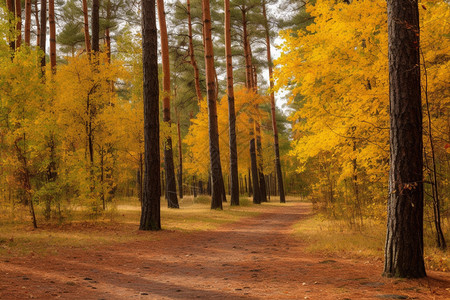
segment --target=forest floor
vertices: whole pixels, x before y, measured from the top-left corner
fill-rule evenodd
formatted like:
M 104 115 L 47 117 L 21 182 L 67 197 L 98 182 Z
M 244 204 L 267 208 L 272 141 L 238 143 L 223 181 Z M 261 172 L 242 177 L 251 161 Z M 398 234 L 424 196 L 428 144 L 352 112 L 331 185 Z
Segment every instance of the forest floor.
M 293 235 L 293 225 L 311 215 L 311 205 L 306 203 L 296 203 L 288 206 L 268 207 L 259 215 L 245 218 L 233 223 L 222 225 L 211 231 L 193 232 L 164 230 L 159 232 L 143 233 L 136 230 L 131 233 L 138 235 L 151 234 L 153 239 L 129 241 L 80 249 L 63 248 L 50 255 L 29 254 L 25 256 L 0 258 L 0 299 L 121 299 L 361 299 L 450 299 L 450 273 L 428 271 L 428 278 L 414 280 L 396 279 L 382 277 L 382 263 L 376 260 L 358 259 L 348 259 L 312 254 L 305 251 L 306 242 Z

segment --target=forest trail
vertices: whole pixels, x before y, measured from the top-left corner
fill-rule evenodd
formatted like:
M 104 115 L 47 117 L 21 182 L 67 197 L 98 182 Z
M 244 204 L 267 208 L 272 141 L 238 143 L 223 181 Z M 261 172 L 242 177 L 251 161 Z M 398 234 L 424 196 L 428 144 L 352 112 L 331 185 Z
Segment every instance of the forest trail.
M 109 245 L 87 250 L 73 249 L 62 250 L 55 256 L 14 258 L 0 260 L 0 299 L 140 299 L 450 299 L 450 273 L 429 272 L 429 278 L 417 280 L 392 279 L 381 277 L 382 262 L 344 259 L 307 254 L 304 250 L 305 243 L 292 235 L 292 225 L 311 214 L 311 205 L 304 203 L 297 203 L 289 206 L 268 208 L 266 212 L 257 217 L 248 218 L 212 231 L 195 233 L 165 231 L 150 233 L 156 236 L 155 241 L 138 241 L 130 243 Z

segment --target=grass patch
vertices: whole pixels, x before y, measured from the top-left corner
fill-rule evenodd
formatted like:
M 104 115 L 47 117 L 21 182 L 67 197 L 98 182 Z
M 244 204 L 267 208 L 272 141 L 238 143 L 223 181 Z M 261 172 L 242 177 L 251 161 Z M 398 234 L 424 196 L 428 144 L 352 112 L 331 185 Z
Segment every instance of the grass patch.
M 386 229 L 386 225 L 379 222 L 373 222 L 366 220 L 366 224 L 362 229 L 358 230 L 350 229 L 348 223 L 340 221 L 324 219 L 316 215 L 301 221 L 294 226 L 294 235 L 307 242 L 306 251 L 313 253 L 329 256 L 334 256 L 352 258 L 368 258 L 380 261 L 384 260 L 384 249 Z M 425 233 L 425 262 L 427 269 L 442 271 L 450 271 L 450 262 L 448 258 L 448 252 L 442 251 L 427 243 L 429 233 Z
M 150 232 L 142 232 L 138 231 L 141 207 L 139 201 L 135 198 L 122 198 L 108 205 L 108 209 L 94 219 L 90 218 L 84 209 L 80 207 L 72 207 L 64 213 L 64 222 L 48 222 L 38 219 L 38 230 L 33 230 L 25 208 L 16 207 L 14 219 L 4 217 L 0 221 L 0 257 L 22 256 L 31 254 L 44 255 L 54 254 L 65 248 L 77 248 L 86 249 L 103 245 L 143 240 L 154 240 L 158 236 Z M 221 225 L 238 221 L 243 218 L 255 216 L 264 211 L 266 205 L 253 205 L 249 199 L 240 198 L 241 205 L 231 207 L 229 203 L 224 203 L 223 211 L 210 209 L 210 197 L 204 196 L 197 197 L 187 196 L 180 200 L 180 209 L 169 209 L 165 200 L 161 200 L 161 221 L 163 230 L 179 231 L 187 233 L 201 231 L 212 230 Z

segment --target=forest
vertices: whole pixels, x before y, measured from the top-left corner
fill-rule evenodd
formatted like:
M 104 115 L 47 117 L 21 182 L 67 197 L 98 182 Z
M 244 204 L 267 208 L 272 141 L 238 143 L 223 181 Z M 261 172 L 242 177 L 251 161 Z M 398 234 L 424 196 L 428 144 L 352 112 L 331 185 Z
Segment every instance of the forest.
M 32 258 L 59 255 L 48 250 L 84 257 L 92 265 L 98 253 L 111 253 L 105 268 L 116 265 L 128 246 L 137 258 L 147 246 L 156 254 L 179 248 L 184 261 L 171 254 L 166 258 L 175 265 L 195 264 L 187 241 L 220 249 L 256 248 L 238 256 L 242 263 L 254 260 L 247 281 L 275 277 L 291 264 L 272 248 L 286 240 L 288 257 L 314 257 L 318 264 L 307 270 L 323 290 L 309 288 L 309 283 L 293 270 L 289 280 L 303 280 L 303 286 L 253 286 L 229 289 L 223 283 L 202 287 L 191 279 L 189 288 L 167 277 L 167 286 L 149 283 L 154 292 L 145 292 L 136 278 L 129 287 L 117 285 L 113 279 L 92 294 L 83 289 L 81 298 L 129 299 L 132 295 L 175 298 L 171 291 L 181 289 L 183 299 L 204 298 L 340 299 L 345 296 L 358 298 L 365 289 L 373 288 L 373 295 L 406 297 L 450 297 L 449 257 L 447 247 L 450 233 L 450 3 L 446 0 L 165 0 L 0 0 L 0 261 L 0 270 L 21 276 L 45 276 L 34 288 L 12 291 L 17 282 L 1 274 L 0 299 L 18 299 L 33 295 L 44 300 L 53 291 L 38 288 L 50 280 L 67 284 L 73 299 L 83 280 L 57 279 L 56 272 L 42 275 L 36 272 L 48 266 Z M 378 266 L 365 285 L 354 286 L 354 277 L 345 292 L 317 275 L 340 263 L 345 277 L 365 267 L 353 268 L 344 259 L 370 260 Z M 280 264 L 276 266 L 256 265 L 263 248 Z M 23 261 L 25 254 L 34 265 L 33 272 L 22 269 L 22 264 L 6 265 L 11 260 Z M 395 278 L 425 278 L 431 286 L 425 293 L 424 280 L 402 282 L 397 290 Z M 232 261 L 217 265 L 213 255 L 203 263 L 213 269 L 237 263 Z M 147 276 L 157 278 L 158 271 L 151 268 Z M 137 278 L 139 272 L 129 269 L 129 276 Z M 199 274 L 201 269 L 193 267 L 188 273 Z M 138 270 L 140 261 L 129 262 Z M 95 286 L 89 274 L 85 282 Z M 242 237 L 233 232 L 242 228 Z M 217 259 L 225 261 L 223 252 Z

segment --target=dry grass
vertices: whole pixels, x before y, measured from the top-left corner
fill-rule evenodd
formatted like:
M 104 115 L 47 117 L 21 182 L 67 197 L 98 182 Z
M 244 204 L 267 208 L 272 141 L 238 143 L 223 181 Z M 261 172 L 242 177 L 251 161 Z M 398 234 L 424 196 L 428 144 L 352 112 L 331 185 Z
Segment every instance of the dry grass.
M 384 250 L 386 227 L 384 223 L 376 222 L 366 221 L 366 225 L 361 229 L 350 229 L 348 224 L 340 221 L 328 220 L 315 215 L 296 224 L 294 228 L 294 232 L 297 237 L 307 242 L 306 251 L 330 256 L 335 256 L 353 258 L 364 258 L 382 261 L 384 256 Z M 435 248 L 431 241 L 430 233 L 425 232 L 425 261 L 427 269 L 443 271 L 450 271 L 450 264 L 448 252 L 440 250 Z M 449 234 L 447 234 L 447 242 L 449 239 Z
M 94 219 L 80 207 L 73 207 L 63 213 L 65 218 L 63 222 L 48 222 L 38 219 L 39 228 L 33 231 L 26 209 L 16 207 L 14 218 L 9 217 L 0 219 L 0 256 L 21 256 L 31 254 L 50 255 L 64 248 L 89 248 L 102 245 L 140 240 L 151 240 L 157 238 L 152 234 L 139 232 L 140 204 L 136 198 L 122 198 L 109 206 L 106 212 Z M 205 196 L 194 198 L 187 195 L 180 203 L 180 209 L 168 209 L 165 201 L 161 201 L 161 218 L 163 230 L 171 230 L 188 232 L 212 230 L 223 224 L 234 222 L 246 217 L 255 216 L 263 211 L 266 206 L 279 205 L 270 203 L 259 206 L 252 205 L 250 199 L 240 198 L 241 206 L 231 207 L 225 202 L 223 211 L 210 209 L 210 198 Z

